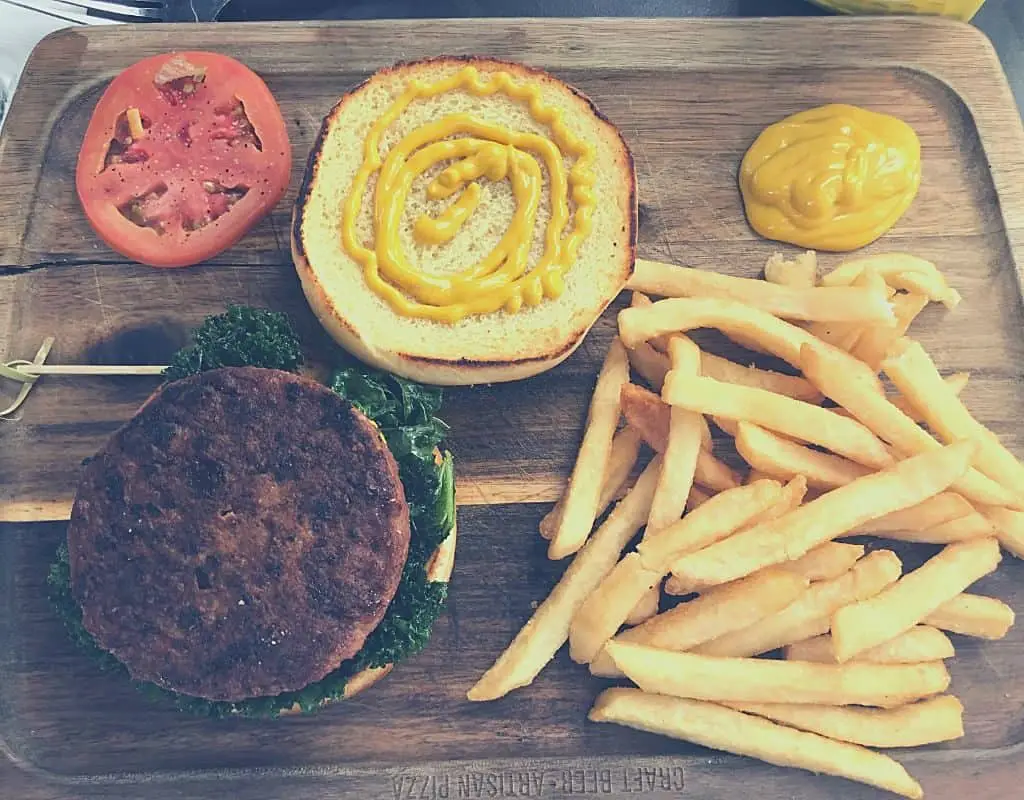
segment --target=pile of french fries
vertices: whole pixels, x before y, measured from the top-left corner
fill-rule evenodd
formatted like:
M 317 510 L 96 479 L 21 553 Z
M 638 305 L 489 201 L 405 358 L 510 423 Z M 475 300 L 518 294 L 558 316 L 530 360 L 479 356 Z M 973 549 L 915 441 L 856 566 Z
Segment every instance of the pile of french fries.
M 913 319 L 932 301 L 953 309 L 961 298 L 932 263 L 902 253 L 848 261 L 819 278 L 813 252 L 790 261 L 774 255 L 765 267 L 765 280 L 745 279 L 639 259 L 629 287 L 634 293 L 598 377 L 579 454 L 563 497 L 540 525 L 552 559 L 572 558 L 562 578 L 501 656 L 468 693 L 470 700 L 492 700 L 531 682 L 567 641 L 571 658 L 599 676 L 627 679 L 633 685 L 605 689 L 589 712 L 590 720 L 624 725 L 767 761 L 861 781 L 912 799 L 924 796 L 919 783 L 891 756 L 867 748 L 913 747 L 962 737 L 962 704 L 948 690 L 951 680 L 944 661 L 955 654 L 947 632 L 987 639 L 1001 639 L 1014 622 L 1014 612 L 1000 600 L 966 592 L 976 581 L 997 568 L 1004 550 L 1024 558 L 1024 466 L 969 412 L 959 398 L 968 376 L 942 377 L 921 345 L 906 335 Z M 739 345 L 786 361 L 796 375 L 747 366 L 702 351 L 686 333 L 701 328 L 714 328 Z M 942 545 L 937 554 L 910 572 L 892 550 L 836 540 L 858 535 Z M 712 453 L 711 425 L 729 436 L 750 472 L 743 477 Z M 631 368 L 650 388 L 631 383 Z M 661 594 L 683 596 L 673 607 Z

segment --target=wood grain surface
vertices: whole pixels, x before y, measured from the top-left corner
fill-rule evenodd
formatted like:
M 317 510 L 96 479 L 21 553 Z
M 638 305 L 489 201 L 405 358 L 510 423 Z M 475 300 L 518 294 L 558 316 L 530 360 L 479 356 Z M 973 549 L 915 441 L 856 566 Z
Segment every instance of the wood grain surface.
M 43 41 L 28 66 L 0 143 L 0 353 L 4 359 L 31 357 L 45 335 L 55 335 L 54 363 L 157 363 L 167 357 L 203 317 L 237 300 L 289 311 L 316 358 L 331 359 L 331 347 L 306 309 L 287 251 L 288 199 L 248 237 L 207 266 L 166 272 L 127 263 L 99 243 L 76 205 L 72 176 L 78 145 L 95 101 L 109 77 L 138 58 L 177 47 L 216 49 L 242 59 L 264 76 L 282 106 L 296 154 L 292 191 L 322 116 L 345 90 L 388 62 L 447 53 L 476 53 L 512 58 L 550 69 L 588 94 L 622 130 L 635 155 L 641 204 L 641 255 L 753 277 L 778 245 L 758 239 L 745 223 L 735 181 L 739 158 L 760 129 L 788 113 L 836 100 L 897 114 L 916 127 L 922 142 L 924 175 L 919 196 L 898 227 L 869 250 L 903 250 L 935 260 L 966 299 L 954 313 L 930 307 L 913 329 L 944 371 L 970 370 L 965 402 L 1019 455 L 1023 455 L 1021 378 L 1024 350 L 1018 267 L 1024 248 L 1024 133 L 994 53 L 980 34 L 965 26 L 926 20 L 618 21 L 513 20 L 78 29 Z M 64 530 L 61 524 L 0 524 L 0 749 L 0 795 L 21 798 L 323 798 L 628 797 L 744 797 L 870 800 L 877 790 L 724 756 L 627 730 L 584 723 L 588 705 L 602 685 L 560 655 L 533 685 L 495 704 L 470 705 L 464 692 L 507 643 L 564 567 L 547 561 L 536 527 L 570 467 L 598 365 L 614 328 L 614 308 L 600 321 L 577 354 L 552 372 L 519 384 L 451 390 L 445 408 L 459 471 L 460 543 L 450 606 L 427 650 L 359 699 L 320 714 L 271 723 L 191 719 L 141 697 L 120 680 L 99 673 L 67 643 L 43 596 L 46 565 Z M 78 464 L 130 415 L 154 385 L 150 379 L 43 379 L 17 421 L 0 424 L 0 520 L 61 519 L 73 494 Z M 1024 777 L 1024 635 L 1018 628 L 1000 643 L 957 642 L 953 687 L 967 707 L 965 739 L 900 755 L 933 799 L 1014 797 Z M 1024 566 L 1011 560 L 978 587 L 1024 610 Z M 929 549 L 912 548 L 907 559 L 921 561 Z

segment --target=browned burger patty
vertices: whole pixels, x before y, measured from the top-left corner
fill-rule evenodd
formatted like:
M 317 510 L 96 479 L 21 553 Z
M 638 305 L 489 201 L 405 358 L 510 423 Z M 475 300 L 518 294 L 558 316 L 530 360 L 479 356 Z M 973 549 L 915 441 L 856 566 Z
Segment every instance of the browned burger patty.
M 318 383 L 282 371 L 227 367 L 168 384 L 88 463 L 78 490 L 68 532 L 72 590 L 82 609 L 85 628 L 127 666 L 131 676 L 181 693 L 216 700 L 236 700 L 297 690 L 324 677 L 361 648 L 367 635 L 378 625 L 397 589 L 408 551 L 410 532 L 409 511 L 395 461 L 373 424 L 338 395 Z

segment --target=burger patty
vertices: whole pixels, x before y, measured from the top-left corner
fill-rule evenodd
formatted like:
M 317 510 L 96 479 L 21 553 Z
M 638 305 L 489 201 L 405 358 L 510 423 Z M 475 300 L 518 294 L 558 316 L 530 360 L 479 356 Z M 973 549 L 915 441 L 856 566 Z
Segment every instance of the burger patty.
M 375 426 L 341 397 L 314 381 L 281 371 L 245 367 L 213 370 L 166 385 L 87 464 L 74 503 L 68 535 L 73 595 L 82 607 L 84 625 L 100 644 L 118 657 L 132 676 L 180 693 L 216 700 L 238 700 L 296 690 L 324 677 L 360 650 L 368 634 L 379 624 L 398 587 L 410 542 L 409 511 L 394 459 Z

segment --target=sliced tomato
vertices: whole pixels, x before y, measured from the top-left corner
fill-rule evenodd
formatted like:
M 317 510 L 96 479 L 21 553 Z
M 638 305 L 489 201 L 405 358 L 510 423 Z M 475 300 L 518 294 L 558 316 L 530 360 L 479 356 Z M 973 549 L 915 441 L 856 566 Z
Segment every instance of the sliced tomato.
M 77 161 L 76 186 L 83 209 L 95 231 L 112 249 L 133 260 L 159 267 L 187 266 L 212 257 L 235 243 L 281 199 L 288 185 L 291 168 L 291 151 L 286 125 L 274 97 L 259 76 L 238 61 L 214 52 L 178 52 L 151 57 L 132 65 L 114 79 L 100 99 L 90 121 Z

